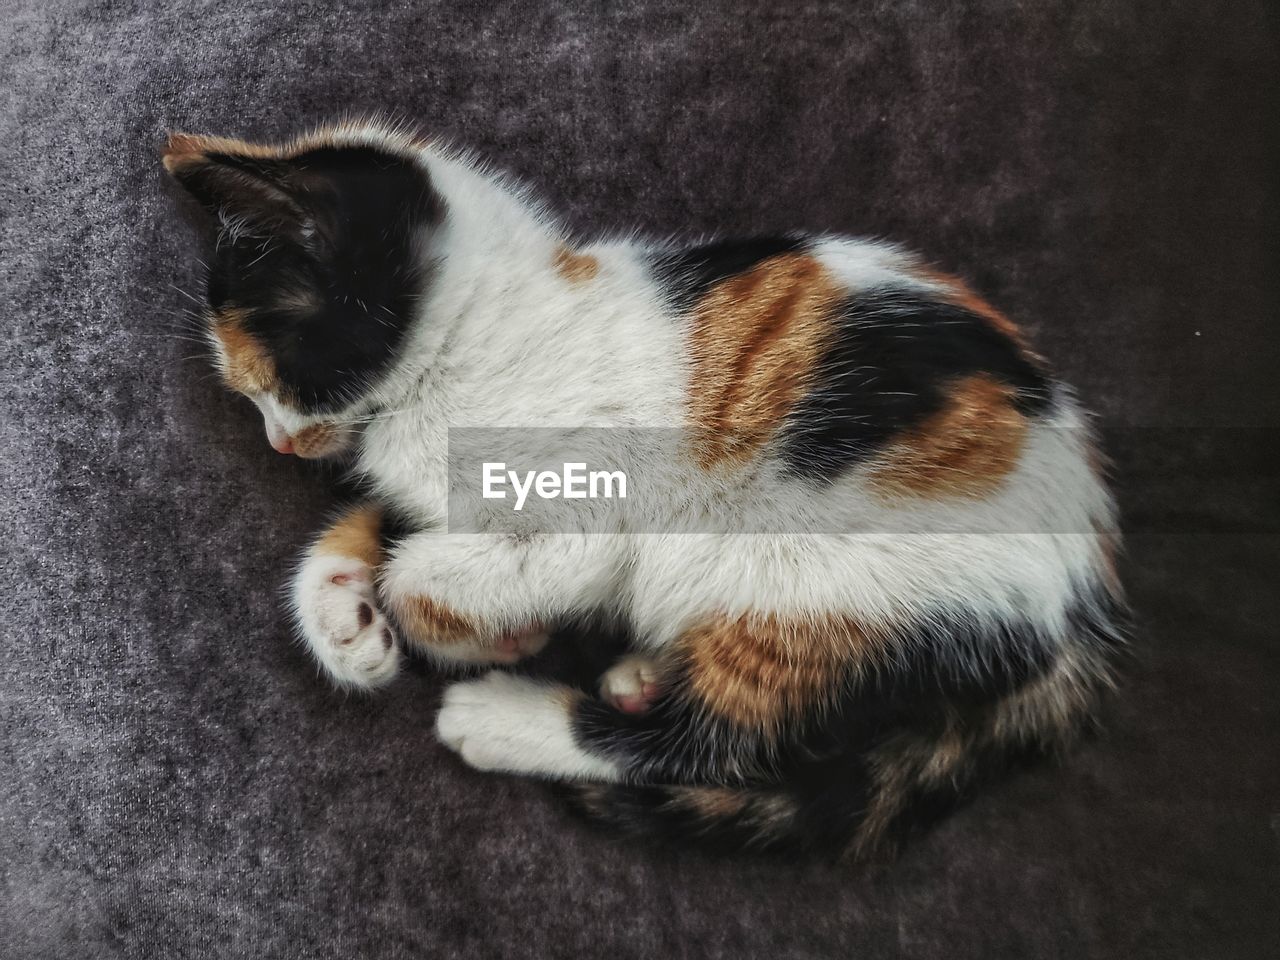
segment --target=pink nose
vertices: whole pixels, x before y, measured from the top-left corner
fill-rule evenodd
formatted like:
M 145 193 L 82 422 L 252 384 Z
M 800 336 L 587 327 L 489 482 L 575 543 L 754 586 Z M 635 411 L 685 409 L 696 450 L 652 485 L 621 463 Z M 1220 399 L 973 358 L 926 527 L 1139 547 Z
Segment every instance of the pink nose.
M 271 445 L 276 452 L 283 454 L 294 454 L 294 447 L 292 438 L 287 435 L 269 438 Z

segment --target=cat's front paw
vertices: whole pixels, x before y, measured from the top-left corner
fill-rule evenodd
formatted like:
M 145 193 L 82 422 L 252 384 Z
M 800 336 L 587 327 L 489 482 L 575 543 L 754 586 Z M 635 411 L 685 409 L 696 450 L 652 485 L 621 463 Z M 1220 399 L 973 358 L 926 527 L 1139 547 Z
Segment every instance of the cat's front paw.
M 293 591 L 294 610 L 300 631 L 311 652 L 335 683 L 341 687 L 371 689 L 388 683 L 397 673 L 401 656 L 394 632 L 377 605 L 374 587 L 373 569 L 357 558 L 314 554 L 305 561 L 296 578 Z

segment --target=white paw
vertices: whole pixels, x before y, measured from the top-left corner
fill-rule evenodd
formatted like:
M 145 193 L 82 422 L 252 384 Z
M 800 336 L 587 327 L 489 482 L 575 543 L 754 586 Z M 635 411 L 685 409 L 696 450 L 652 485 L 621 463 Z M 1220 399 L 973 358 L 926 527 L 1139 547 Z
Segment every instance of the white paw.
M 293 593 L 294 611 L 302 635 L 312 653 L 334 682 L 341 686 L 369 689 L 389 682 L 397 672 L 401 656 L 395 635 L 376 603 L 372 569 L 359 559 L 324 555 L 312 555 L 305 560 L 295 580 Z
M 637 714 L 646 712 L 661 692 L 661 667 L 657 660 L 637 655 L 625 656 L 601 676 L 600 691 L 602 699 L 624 713 Z
M 587 753 L 574 741 L 570 713 L 574 695 L 570 690 L 495 671 L 476 680 L 454 683 L 447 688 L 436 725 L 437 737 L 473 768 L 489 771 L 503 771 L 563 779 L 616 780 L 620 774 L 615 763 Z

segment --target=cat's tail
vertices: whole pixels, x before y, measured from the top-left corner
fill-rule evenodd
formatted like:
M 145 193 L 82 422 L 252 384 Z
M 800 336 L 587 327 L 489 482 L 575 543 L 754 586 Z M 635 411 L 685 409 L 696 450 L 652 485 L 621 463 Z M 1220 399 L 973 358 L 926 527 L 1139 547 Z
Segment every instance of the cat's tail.
M 803 849 L 810 845 L 802 841 L 799 799 L 782 788 L 771 789 L 617 784 L 575 784 L 568 788 L 573 807 L 591 819 L 624 834 L 683 842 L 691 839 L 719 848 L 761 850 Z
M 975 782 L 984 777 L 996 756 L 976 743 L 939 742 L 901 734 L 868 753 L 818 762 L 782 784 L 743 787 L 613 784 L 576 784 L 569 788 L 572 805 L 587 817 L 622 833 L 681 842 L 694 841 L 718 848 L 806 854 L 854 861 L 891 854 L 903 839 L 945 814 L 966 798 Z

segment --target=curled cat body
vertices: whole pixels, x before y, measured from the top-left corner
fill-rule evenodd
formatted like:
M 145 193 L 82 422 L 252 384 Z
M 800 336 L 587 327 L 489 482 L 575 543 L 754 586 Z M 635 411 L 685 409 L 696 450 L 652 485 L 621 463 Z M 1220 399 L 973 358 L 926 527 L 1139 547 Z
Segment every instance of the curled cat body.
M 467 670 L 446 688 L 436 727 L 438 738 L 474 768 L 562 781 L 582 811 L 623 831 L 760 849 L 805 849 L 857 858 L 885 850 L 1016 757 L 1059 752 L 1090 724 L 1122 640 L 1123 600 L 1115 571 L 1116 517 L 1085 415 L 1012 322 L 963 283 L 891 243 L 799 234 L 684 246 L 627 239 L 577 244 L 540 204 L 469 157 L 385 125 L 346 122 L 277 146 L 175 133 L 163 151 L 164 167 L 217 218 L 219 237 L 208 280 L 207 334 L 226 383 L 259 406 L 271 446 L 304 457 L 346 456 L 369 494 L 319 533 L 301 560 L 291 594 L 300 636 L 334 684 L 367 691 L 392 681 L 407 649 Z M 475 497 L 464 521 L 450 498 L 450 435 L 487 428 L 518 437 L 561 428 L 617 438 L 617 456 L 649 464 L 663 491 L 611 513 L 579 500 L 589 524 L 505 529 L 511 503 Z M 630 646 L 588 689 L 525 675 L 511 666 L 539 653 L 561 624 L 596 615 L 622 626 Z M 635 451 L 649 435 L 682 437 L 668 458 Z

